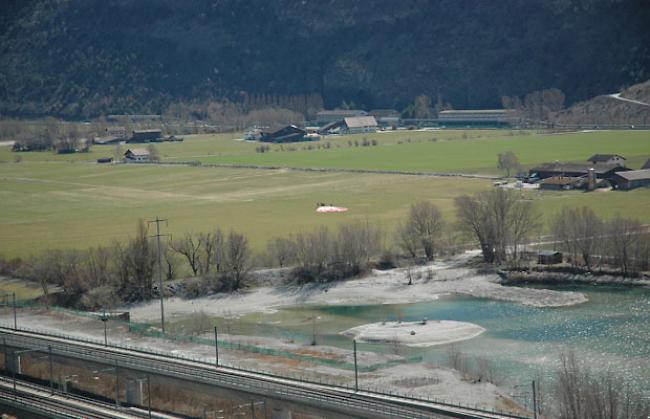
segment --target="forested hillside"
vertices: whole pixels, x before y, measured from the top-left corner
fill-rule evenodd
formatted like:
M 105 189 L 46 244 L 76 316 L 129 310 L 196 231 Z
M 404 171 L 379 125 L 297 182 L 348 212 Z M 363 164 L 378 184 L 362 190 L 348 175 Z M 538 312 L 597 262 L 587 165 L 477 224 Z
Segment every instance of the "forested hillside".
M 160 113 L 173 102 L 210 99 L 239 101 L 244 94 L 292 95 L 321 94 L 328 108 L 345 103 L 366 108 L 404 107 L 417 95 L 440 96 L 456 108 L 500 106 L 500 96 L 521 96 L 530 91 L 554 87 L 563 90 L 569 104 L 650 78 L 650 3 L 646 0 L 399 0 L 354 1 L 339 0 L 3 0 L 0 15 L 0 113 L 15 115 L 51 114 L 77 118 L 113 113 Z

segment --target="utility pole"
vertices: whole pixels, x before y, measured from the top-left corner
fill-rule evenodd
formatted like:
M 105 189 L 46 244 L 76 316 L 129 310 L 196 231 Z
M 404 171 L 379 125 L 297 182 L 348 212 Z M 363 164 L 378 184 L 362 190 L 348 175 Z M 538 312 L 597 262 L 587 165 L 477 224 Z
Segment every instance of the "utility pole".
M 13 308 L 14 326 L 14 330 L 17 330 L 17 319 L 16 300 L 16 293 L 14 292 L 12 293 L 13 297 Z
M 534 379 L 532 382 L 533 402 L 533 418 L 536 419 L 537 419 L 537 410 L 538 412 L 537 405 L 536 388 L 536 384 Z
M 103 323 L 104 329 L 104 346 L 108 346 L 107 337 L 107 322 L 109 318 L 106 314 L 105 311 L 100 319 Z
M 157 239 L 158 257 L 159 285 L 160 302 L 161 314 L 161 328 L 163 335 L 165 332 L 164 304 L 164 295 L 162 273 L 161 251 L 160 236 L 161 238 L 160 229 L 160 223 L 168 221 L 165 219 L 160 219 L 156 215 L 156 219 L 152 221 L 148 221 L 148 223 L 156 223 L 156 234 L 154 237 L 158 238 Z
M 151 391 L 150 376 L 151 375 L 147 374 L 147 384 L 148 404 L 148 417 L 151 418 L 152 418 L 152 410 Z
M 215 363 L 218 368 L 219 365 L 219 359 L 218 344 L 217 326 L 215 326 L 214 329 L 215 350 Z
M 116 358 L 114 366 L 115 372 L 115 402 L 116 408 L 119 408 L 120 404 L 119 399 L 119 377 L 118 362 Z
M 50 386 L 51 394 L 54 394 L 53 372 L 53 367 L 52 350 L 52 346 L 48 344 L 48 348 L 49 368 Z
M 358 376 L 357 357 L 357 349 L 356 340 L 353 339 L 354 360 L 355 382 L 355 392 L 358 392 Z

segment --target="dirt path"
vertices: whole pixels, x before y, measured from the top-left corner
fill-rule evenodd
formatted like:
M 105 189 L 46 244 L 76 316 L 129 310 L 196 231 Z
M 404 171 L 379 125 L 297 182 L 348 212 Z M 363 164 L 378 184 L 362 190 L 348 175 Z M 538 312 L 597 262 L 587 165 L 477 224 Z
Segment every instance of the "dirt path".
M 614 94 L 607 95 L 607 96 L 617 100 L 635 104 L 645 106 L 650 106 L 650 104 L 648 103 L 632 99 L 626 98 L 621 96 L 621 93 L 616 93 Z

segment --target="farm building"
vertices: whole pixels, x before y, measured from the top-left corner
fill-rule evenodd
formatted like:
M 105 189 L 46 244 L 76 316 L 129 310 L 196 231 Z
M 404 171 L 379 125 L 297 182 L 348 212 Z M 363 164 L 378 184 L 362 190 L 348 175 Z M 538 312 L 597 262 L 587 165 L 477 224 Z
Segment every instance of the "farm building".
M 152 114 L 112 114 L 105 117 L 109 121 L 134 121 L 132 122 L 140 121 L 138 122 L 145 121 L 157 121 L 162 119 L 162 115 Z
M 391 109 L 376 109 L 368 112 L 369 115 L 375 118 L 379 126 L 384 127 L 396 127 L 399 125 L 401 118 L 401 114 L 397 110 Z
M 589 174 L 589 169 L 593 168 L 597 179 L 603 179 L 612 180 L 616 172 L 631 170 L 618 165 L 596 164 L 594 165 L 586 164 L 556 163 L 546 163 L 530 169 L 529 174 L 531 178 L 545 179 L 553 177 L 585 177 Z
M 259 128 L 252 128 L 248 130 L 247 130 L 245 134 L 244 135 L 244 140 L 249 141 L 257 141 L 261 140 L 262 136 L 263 129 Z
M 323 126 L 319 128 L 318 133 L 323 135 L 334 134 L 339 134 L 343 132 L 343 127 L 344 123 L 343 120 L 339 120 L 332 122 L 328 123 Z
M 622 156 L 615 154 L 596 154 L 587 159 L 587 161 L 593 164 L 603 164 L 616 165 L 624 167 L 626 159 Z
M 538 264 L 547 265 L 558 264 L 562 263 L 563 259 L 563 254 L 558 251 L 554 251 L 544 250 L 539 252 L 538 257 Z
M 354 110 L 336 109 L 334 110 L 324 110 L 317 113 L 316 120 L 317 125 L 322 126 L 334 122 L 343 120 L 344 118 L 351 117 L 367 116 L 369 114 L 365 111 L 361 110 Z
M 150 161 L 150 154 L 148 150 L 141 148 L 136 149 L 132 149 L 127 150 L 124 154 L 124 159 L 127 161 Z
M 262 131 L 260 140 L 266 142 L 282 143 L 304 141 L 307 133 L 306 130 L 300 128 L 294 125 L 288 125 L 281 128 L 275 130 L 269 131 Z
M 540 190 L 566 190 L 577 189 L 581 187 L 584 179 L 580 177 L 575 177 L 555 176 L 540 180 L 538 183 Z
M 509 125 L 514 116 L 516 111 L 504 109 L 491 109 L 489 110 L 446 110 L 438 113 L 438 121 L 439 125 L 450 126 L 504 126 Z
M 121 126 L 110 126 L 105 129 L 105 135 L 107 136 L 118 137 L 124 139 L 126 139 L 128 135 L 127 130 L 125 127 Z
M 344 124 L 343 128 L 345 133 L 351 134 L 358 133 L 375 132 L 378 128 L 376 119 L 372 116 L 362 116 L 358 117 L 350 117 L 344 118 Z
M 130 139 L 127 140 L 127 143 L 138 143 L 153 142 L 157 142 L 162 141 L 162 135 L 161 130 L 134 130 Z
M 97 137 L 93 138 L 93 144 L 100 145 L 107 145 L 118 144 L 123 141 L 124 141 L 124 138 L 120 137 L 112 136 L 100 136 L 102 137 Z
M 373 116 L 364 116 L 360 117 L 349 117 L 342 120 L 332 122 L 320 128 L 318 132 L 324 135 L 331 134 L 350 134 L 361 133 L 376 132 L 378 128 L 377 122 Z
M 634 189 L 640 187 L 650 187 L 650 169 L 645 169 L 641 170 L 638 170 L 616 173 L 615 180 L 618 189 L 629 190 Z

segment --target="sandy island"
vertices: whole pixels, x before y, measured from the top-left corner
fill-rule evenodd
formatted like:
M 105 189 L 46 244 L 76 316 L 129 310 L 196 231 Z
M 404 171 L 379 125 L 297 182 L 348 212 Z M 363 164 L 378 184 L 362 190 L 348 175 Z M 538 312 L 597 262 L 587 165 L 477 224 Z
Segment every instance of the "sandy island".
M 340 334 L 352 337 L 360 341 L 371 343 L 376 342 L 394 342 L 413 347 L 426 347 L 452 343 L 473 338 L 483 333 L 485 329 L 478 325 L 466 322 L 443 320 L 429 320 L 414 322 L 390 322 L 372 323 L 359 326 L 346 330 Z

